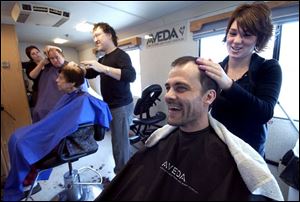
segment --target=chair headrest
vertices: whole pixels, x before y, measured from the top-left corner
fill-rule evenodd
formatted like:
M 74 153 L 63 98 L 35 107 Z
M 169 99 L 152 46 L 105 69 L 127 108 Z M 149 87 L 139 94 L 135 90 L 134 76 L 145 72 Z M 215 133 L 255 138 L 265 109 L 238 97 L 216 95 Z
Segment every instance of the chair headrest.
M 153 97 L 157 96 L 155 97 L 158 98 L 162 91 L 162 89 L 160 85 L 156 84 L 151 84 L 153 85 L 150 85 L 145 88 L 144 89 L 142 93 L 142 98 L 141 96 L 142 100 L 144 97 L 149 97 L 147 96 Z
M 151 106 L 153 106 L 153 105 L 157 99 L 159 99 L 160 94 L 162 93 L 162 89 L 160 85 L 158 84 L 153 84 L 149 86 L 148 86 L 144 89 L 142 93 L 142 97 L 138 99 L 136 104 L 135 106 L 134 113 L 135 115 L 139 115 L 148 111 Z

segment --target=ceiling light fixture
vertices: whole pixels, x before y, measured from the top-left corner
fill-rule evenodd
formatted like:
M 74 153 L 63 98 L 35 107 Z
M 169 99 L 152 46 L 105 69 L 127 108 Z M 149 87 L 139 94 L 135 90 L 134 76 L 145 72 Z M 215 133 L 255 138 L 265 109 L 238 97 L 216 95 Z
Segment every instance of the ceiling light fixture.
M 92 23 L 85 21 L 83 22 L 82 22 L 76 25 L 75 28 L 77 31 L 84 32 L 92 32 L 93 27 L 93 23 Z
M 68 40 L 59 38 L 56 38 L 52 41 L 54 41 L 54 43 L 58 44 L 62 44 L 68 42 Z

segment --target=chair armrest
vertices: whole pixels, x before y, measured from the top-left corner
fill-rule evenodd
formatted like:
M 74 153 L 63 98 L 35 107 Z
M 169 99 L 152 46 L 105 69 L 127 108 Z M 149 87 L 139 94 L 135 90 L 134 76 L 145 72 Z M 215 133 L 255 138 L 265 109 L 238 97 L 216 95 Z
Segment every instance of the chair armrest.
M 95 134 L 94 132 L 94 137 L 96 141 L 100 141 L 104 139 L 106 130 L 107 129 L 101 126 L 102 125 L 95 124 L 94 126 Z

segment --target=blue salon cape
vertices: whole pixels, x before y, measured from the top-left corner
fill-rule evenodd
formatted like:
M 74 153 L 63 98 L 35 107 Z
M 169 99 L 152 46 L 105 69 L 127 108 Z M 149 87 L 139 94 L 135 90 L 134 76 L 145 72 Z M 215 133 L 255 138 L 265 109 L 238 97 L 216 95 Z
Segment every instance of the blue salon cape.
M 87 93 L 80 90 L 77 90 L 69 94 L 65 94 L 58 102 L 51 112 L 43 119 L 31 125 L 17 129 L 10 139 L 8 145 L 11 167 L 9 174 L 6 181 L 3 200 L 8 201 L 19 201 L 23 196 L 23 182 L 30 170 L 30 166 L 40 160 L 55 148 L 63 138 L 69 135 L 77 130 L 80 124 L 90 123 L 99 124 L 108 129 L 109 128 L 109 124 L 112 118 L 108 105 L 104 102 L 94 97 Z

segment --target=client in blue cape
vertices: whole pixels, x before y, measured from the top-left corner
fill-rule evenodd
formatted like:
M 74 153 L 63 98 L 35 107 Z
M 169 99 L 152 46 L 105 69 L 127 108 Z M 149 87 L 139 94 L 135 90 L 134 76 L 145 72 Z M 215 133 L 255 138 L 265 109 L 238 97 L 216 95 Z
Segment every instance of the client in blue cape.
M 21 199 L 24 197 L 23 188 L 23 182 L 30 170 L 32 165 L 41 159 L 53 150 L 63 138 L 75 132 L 80 124 L 91 123 L 98 124 L 108 129 L 111 119 L 111 114 L 106 103 L 81 90 L 80 86 L 84 81 L 85 69 L 80 68 L 77 64 L 71 62 L 63 67 L 56 81 L 59 89 L 67 93 L 58 101 L 58 102 L 49 114 L 43 119 L 31 125 L 17 129 L 11 136 L 8 145 L 11 168 L 6 181 L 3 200 L 8 201 L 16 201 Z

